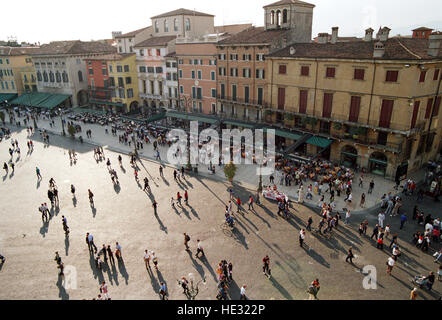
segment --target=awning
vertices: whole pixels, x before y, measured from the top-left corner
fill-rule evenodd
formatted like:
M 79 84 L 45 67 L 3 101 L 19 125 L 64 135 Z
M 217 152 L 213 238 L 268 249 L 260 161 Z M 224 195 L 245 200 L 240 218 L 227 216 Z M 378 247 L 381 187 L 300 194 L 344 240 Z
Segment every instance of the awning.
M 83 108 L 74 108 L 71 110 L 75 113 L 89 113 L 101 115 L 105 115 L 107 113 L 105 112 L 100 110 L 96 110 Z
M 158 114 L 153 116 L 149 118 L 144 122 L 148 123 L 154 122 L 164 119 L 166 117 L 166 113 L 163 112 L 163 113 Z
M 278 136 L 290 139 L 291 140 L 299 140 L 302 136 L 298 134 L 292 133 L 290 132 L 277 129 L 273 129 L 275 130 L 275 135 Z M 268 132 L 266 131 L 271 129 L 273 128 L 263 128 L 264 132 Z
M 45 100 L 38 104 L 37 107 L 47 108 L 48 109 L 52 109 L 58 106 L 65 101 L 71 97 L 71 95 L 59 94 L 54 94 L 52 95 L 51 95 Z
M 341 154 L 351 157 L 357 158 L 358 156 L 359 155 L 351 153 L 343 151 L 342 150 Z
M 128 121 L 133 121 L 135 123 L 140 124 L 144 124 L 145 122 L 145 120 L 141 119 L 128 117 L 124 116 L 120 116 L 121 119 Z
M 377 159 L 370 158 L 369 161 L 372 162 L 382 165 L 387 166 L 387 162 L 386 161 L 382 161 Z
M 327 147 L 334 142 L 331 140 L 325 138 L 314 136 L 307 140 L 306 143 L 317 146 L 322 148 L 326 148 Z
M 124 104 L 120 103 L 109 102 L 105 101 L 100 101 L 90 100 L 89 103 L 97 104 L 102 105 L 116 106 L 120 107 L 124 107 Z
M 207 123 L 213 124 L 217 122 L 218 120 L 216 119 L 203 117 L 191 115 L 189 114 L 185 114 L 170 112 L 169 112 L 165 115 L 168 117 L 178 118 L 181 119 L 185 120 L 202 122 Z
M 38 105 L 47 99 L 52 95 L 48 93 L 34 92 L 33 93 L 29 93 L 23 94 L 12 101 L 11 100 L 10 104 L 19 105 L 29 106 L 34 107 L 38 107 Z
M 254 129 L 255 127 L 255 126 L 250 124 L 234 121 L 227 120 L 222 122 L 229 125 L 232 125 L 245 128 Z
M 15 98 L 17 97 L 17 94 L 15 93 L 0 93 L 0 103 L 2 103 L 6 101 L 10 102 Z

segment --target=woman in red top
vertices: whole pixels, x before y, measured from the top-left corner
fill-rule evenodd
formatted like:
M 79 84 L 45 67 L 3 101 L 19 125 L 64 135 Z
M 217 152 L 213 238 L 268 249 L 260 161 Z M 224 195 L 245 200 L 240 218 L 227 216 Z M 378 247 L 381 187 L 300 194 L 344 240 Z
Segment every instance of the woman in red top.
M 237 207 L 237 213 L 240 213 L 241 209 L 241 201 L 239 197 L 236 199 Z

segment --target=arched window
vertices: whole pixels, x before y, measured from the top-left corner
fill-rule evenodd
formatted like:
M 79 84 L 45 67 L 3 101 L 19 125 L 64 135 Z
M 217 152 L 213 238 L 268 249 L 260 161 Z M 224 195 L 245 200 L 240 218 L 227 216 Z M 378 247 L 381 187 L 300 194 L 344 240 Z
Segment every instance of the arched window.
M 185 25 L 185 29 L 186 31 L 190 31 L 191 29 L 190 19 L 188 18 L 186 18 Z
M 275 12 L 272 10 L 270 14 L 270 24 L 272 24 L 272 26 L 275 22 Z
M 62 78 L 63 78 L 63 82 L 66 83 L 68 82 L 68 76 L 66 72 L 67 71 L 63 71 Z
M 56 71 L 55 78 L 56 76 L 56 82 L 59 83 L 61 82 L 61 76 L 59 72 L 60 71 Z
M 281 12 L 279 9 L 276 13 L 276 25 L 279 26 L 281 25 Z
M 164 20 L 164 32 L 168 32 L 169 31 L 168 26 L 168 21 L 166 20 Z
M 158 21 L 155 21 L 155 33 L 159 33 L 159 25 Z
M 53 82 L 51 83 L 55 82 L 55 80 L 54 73 L 51 71 L 50 71 L 49 76 L 50 82 Z
M 42 80 L 42 75 L 40 71 L 38 71 L 37 74 L 37 79 L 40 83 Z
M 178 19 L 175 18 L 174 21 L 174 31 L 178 31 Z
M 43 74 L 43 78 L 44 82 L 48 82 L 48 75 L 46 71 L 44 71 Z
M 78 76 L 79 82 L 83 82 L 83 80 L 82 71 L 80 71 L 82 70 L 78 71 Z
M 288 19 L 287 14 L 288 13 L 287 9 L 284 9 L 283 11 L 282 18 L 282 22 L 283 24 L 287 23 L 287 17 Z

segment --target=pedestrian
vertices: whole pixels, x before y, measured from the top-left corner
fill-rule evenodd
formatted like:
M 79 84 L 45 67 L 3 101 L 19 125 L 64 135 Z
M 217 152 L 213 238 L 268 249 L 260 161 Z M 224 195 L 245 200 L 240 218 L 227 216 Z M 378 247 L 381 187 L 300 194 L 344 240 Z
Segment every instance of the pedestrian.
M 158 202 L 157 204 L 156 200 L 154 200 L 152 206 L 154 210 L 154 215 L 157 215 L 157 210 Z
M 184 180 L 185 178 L 185 173 L 184 175 L 185 171 L 185 170 L 183 166 L 181 168 L 181 175 Z
M 350 263 L 353 264 L 353 261 L 352 260 L 354 256 L 352 251 L 352 247 L 351 246 L 348 250 L 347 256 L 345 261 L 348 262 L 349 259 L 350 261 Z
M 94 202 L 93 199 L 94 195 L 90 189 L 88 189 L 88 195 L 91 207 L 92 206 L 94 206 Z
M 177 200 L 178 204 L 182 207 L 181 201 L 182 197 L 180 194 L 180 192 L 177 192 Z
M 158 270 L 158 259 L 155 254 L 156 253 L 152 251 L 151 255 L 152 259 L 152 261 L 156 270 Z
M 237 213 L 240 213 L 242 210 L 241 203 L 241 199 L 239 197 L 236 199 L 237 209 Z
M 187 295 L 187 297 L 190 293 L 188 287 L 188 280 L 184 277 L 182 277 L 181 282 L 180 280 L 181 284 L 181 285 L 183 289 L 183 293 Z
M 160 282 L 160 289 L 159 293 L 161 297 L 161 300 L 165 300 L 167 295 L 167 291 L 166 284 L 164 282 Z
M 375 184 L 373 179 L 372 181 L 371 179 L 371 181 L 369 185 L 368 194 L 372 194 L 373 189 Z
M 146 268 L 146 269 L 149 268 L 150 270 L 150 260 L 151 256 L 148 250 L 146 248 L 144 256 L 144 260 Z
M 379 230 L 379 226 L 377 223 L 375 227 L 373 230 L 373 232 L 370 238 L 373 239 L 373 237 L 377 235 Z
M 363 178 L 362 174 L 359 178 L 359 187 L 362 188 L 363 188 Z
M 360 207 L 363 208 L 364 208 L 365 204 L 365 200 L 366 198 L 365 193 L 362 193 L 360 203 Z
M 402 213 L 400 217 L 400 229 L 402 230 L 404 225 L 407 220 L 407 215 L 406 217 L 405 213 Z
M 71 184 L 71 192 L 74 199 L 75 197 L 75 188 L 73 184 Z
M 417 300 L 418 293 L 417 290 L 418 290 L 417 288 L 413 288 L 411 291 L 410 296 L 410 300 Z
M 386 225 L 384 232 L 385 233 L 385 237 L 388 238 L 391 232 L 390 227 L 390 225 Z
M 348 224 L 351 216 L 350 210 L 347 209 L 346 212 L 344 223 L 344 224 Z
M 67 225 L 67 220 L 64 216 L 63 214 L 62 216 L 62 223 L 63 229 L 65 233 L 65 235 L 68 235 L 69 233 L 69 227 Z
M 6 162 L 4 162 L 3 168 L 5 171 L 5 175 L 9 174 L 8 173 L 8 166 Z
M 184 244 L 186 249 L 184 250 L 189 251 L 189 248 L 188 243 L 190 240 L 190 236 L 185 233 L 184 234 Z
M 107 261 L 107 250 L 105 244 L 104 245 L 103 243 L 102 248 L 100 251 L 99 255 L 103 255 L 105 261 Z
M 240 292 L 240 300 L 247 300 L 246 294 L 246 290 L 247 286 L 245 284 L 241 287 Z
M 195 255 L 195 257 L 199 258 L 199 253 L 202 253 L 202 257 L 206 256 L 205 255 L 205 253 L 204 253 L 202 245 L 200 240 L 198 238 L 197 243 L 197 251 Z
M 188 205 L 188 198 L 189 198 L 187 190 L 185 190 L 184 197 L 185 204 Z
M 310 294 L 309 299 L 310 300 L 314 300 L 312 299 L 318 300 L 317 295 L 320 289 L 319 279 L 315 279 L 310 285 L 307 292 Z
M 107 247 L 107 253 L 109 257 L 109 261 L 114 264 L 115 264 L 115 263 L 112 250 L 109 244 Z
M 395 235 L 394 233 L 390 244 L 389 247 L 390 249 L 393 245 L 397 245 L 398 234 L 396 232 Z
M 311 215 L 308 219 L 307 225 L 306 228 L 308 231 L 311 231 L 311 226 L 313 222 L 312 216 Z
M 175 182 L 177 179 L 177 172 L 175 169 L 173 173 L 174 178 Z
M 250 210 L 254 210 L 253 203 L 254 201 L 253 196 L 250 196 L 249 198 L 248 209 Z
M 171 199 L 171 207 L 175 210 L 176 209 L 175 206 L 175 202 L 173 196 Z
M 87 242 L 89 246 L 89 249 L 92 253 L 92 248 L 93 248 L 95 253 L 97 253 L 97 248 L 94 243 L 93 239 L 93 235 L 89 233 L 86 234 L 87 238 Z
M 36 168 L 36 173 L 38 180 L 41 180 L 42 178 L 40 171 L 40 170 L 37 166 Z
M 149 189 L 150 192 L 150 190 L 149 181 L 147 177 L 145 177 L 144 180 L 144 187 L 143 191 L 146 191 L 146 189 Z
M 377 248 L 381 250 L 383 250 L 383 239 L 382 237 L 378 237 L 377 242 Z
M 387 274 L 391 276 L 391 273 L 393 268 L 395 264 L 395 261 L 393 256 L 392 256 L 390 257 L 389 257 L 386 263 L 387 265 Z
M 105 297 L 106 300 L 110 300 L 110 297 L 109 297 L 107 284 L 103 281 L 100 287 L 100 293 L 101 293 L 103 297 Z
M 231 262 L 228 265 L 228 277 L 231 282 L 233 279 L 233 266 Z
M 61 269 L 60 270 L 59 276 L 64 276 L 64 264 L 62 261 L 58 266 L 57 268 Z
M 270 280 L 271 276 L 270 261 L 270 259 L 267 254 L 263 259 L 263 274 L 267 276 Z
M 61 257 L 59 255 L 58 251 L 57 252 L 56 250 L 55 255 L 54 261 L 56 261 L 58 266 L 59 265 L 62 263 Z
M 299 239 L 299 243 L 301 248 L 303 247 L 303 243 L 305 239 L 305 229 L 302 229 L 300 232 Z
M 381 228 L 383 228 L 385 218 L 385 214 L 382 212 L 381 211 L 378 215 L 378 223 Z
M 163 172 L 163 168 L 160 164 L 159 170 L 160 176 L 163 177 L 164 177 Z
M 122 248 L 121 246 L 117 241 L 116 243 L 116 247 L 115 256 L 116 256 L 118 260 L 122 259 L 122 250 L 121 252 Z

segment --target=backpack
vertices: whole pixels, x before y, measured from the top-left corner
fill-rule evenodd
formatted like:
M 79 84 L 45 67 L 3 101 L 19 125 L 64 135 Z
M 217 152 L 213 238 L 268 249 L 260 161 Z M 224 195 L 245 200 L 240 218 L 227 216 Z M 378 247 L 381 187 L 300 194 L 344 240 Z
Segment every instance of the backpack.
M 186 241 L 190 241 L 190 239 L 189 235 L 186 235 Z

